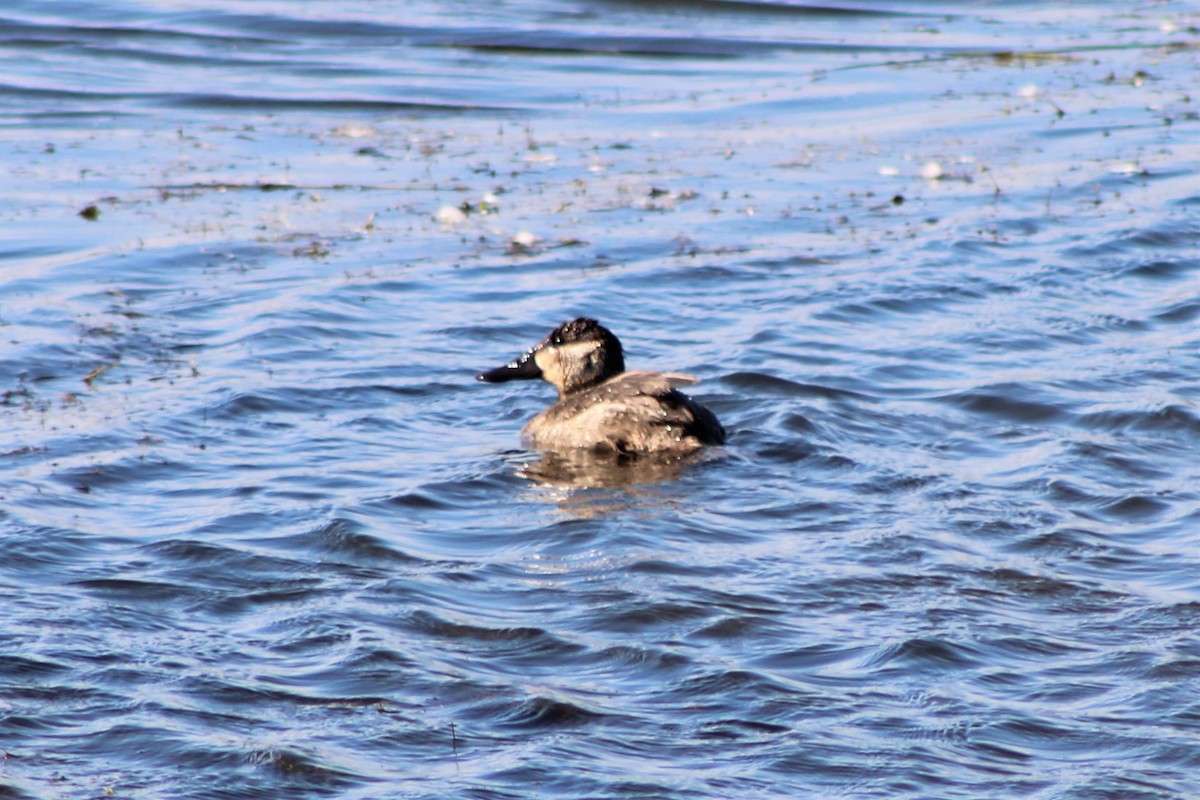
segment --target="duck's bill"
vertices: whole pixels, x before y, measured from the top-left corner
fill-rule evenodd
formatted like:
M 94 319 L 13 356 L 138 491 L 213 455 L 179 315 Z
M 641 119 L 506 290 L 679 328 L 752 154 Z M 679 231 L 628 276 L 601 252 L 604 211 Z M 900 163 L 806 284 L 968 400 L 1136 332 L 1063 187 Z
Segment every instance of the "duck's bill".
M 532 379 L 539 378 L 543 375 L 531 351 L 523 355 L 519 358 L 501 367 L 480 373 L 476 376 L 477 380 L 494 383 L 506 382 L 513 380 Z

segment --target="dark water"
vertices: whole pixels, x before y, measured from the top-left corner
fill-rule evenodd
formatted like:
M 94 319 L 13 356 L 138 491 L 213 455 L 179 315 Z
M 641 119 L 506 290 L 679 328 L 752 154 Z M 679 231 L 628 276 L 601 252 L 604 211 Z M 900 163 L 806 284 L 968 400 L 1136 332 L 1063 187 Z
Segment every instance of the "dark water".
M 521 2 L 9 2 L 0 11 L 0 458 L 0 797 L 723 798 L 1183 798 L 1200 796 L 1200 30 L 1193 3 L 1021 3 Z M 551 397 L 547 387 L 477 385 L 473 372 L 504 362 L 564 318 L 593 314 L 621 334 L 633 367 L 688 370 L 732 434 L 729 444 L 688 469 L 541 482 L 517 431 Z

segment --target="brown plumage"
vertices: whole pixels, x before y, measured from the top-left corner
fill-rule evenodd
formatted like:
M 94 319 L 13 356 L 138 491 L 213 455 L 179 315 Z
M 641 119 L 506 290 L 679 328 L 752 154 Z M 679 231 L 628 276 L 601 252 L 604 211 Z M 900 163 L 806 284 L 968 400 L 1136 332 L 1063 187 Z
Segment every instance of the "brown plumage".
M 493 382 L 540 377 L 558 388 L 559 401 L 533 418 L 523 429 L 523 437 L 536 449 L 548 450 L 582 448 L 615 453 L 687 454 L 705 445 L 724 443 L 726 433 L 713 413 L 675 388 L 698 383 L 696 378 L 682 373 L 668 372 L 625 371 L 622 346 L 610 331 L 589 318 L 580 318 L 561 324 L 537 345 L 514 362 L 476 376 L 479 380 Z

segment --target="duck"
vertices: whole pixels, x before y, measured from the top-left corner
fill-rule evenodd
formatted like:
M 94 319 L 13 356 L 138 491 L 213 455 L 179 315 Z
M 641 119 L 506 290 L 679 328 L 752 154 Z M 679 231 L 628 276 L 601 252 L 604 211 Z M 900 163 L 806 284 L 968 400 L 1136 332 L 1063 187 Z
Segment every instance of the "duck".
M 623 348 L 615 334 L 592 318 L 581 317 L 559 324 L 544 339 L 516 359 L 500 367 L 479 373 L 476 380 L 491 383 L 540 378 L 556 387 L 559 400 L 532 418 L 523 428 L 522 437 L 529 446 L 542 451 L 591 451 L 622 456 L 650 455 L 683 456 L 710 445 L 723 445 L 727 434 L 714 413 L 678 390 L 699 382 L 695 376 L 679 372 L 626 371 Z

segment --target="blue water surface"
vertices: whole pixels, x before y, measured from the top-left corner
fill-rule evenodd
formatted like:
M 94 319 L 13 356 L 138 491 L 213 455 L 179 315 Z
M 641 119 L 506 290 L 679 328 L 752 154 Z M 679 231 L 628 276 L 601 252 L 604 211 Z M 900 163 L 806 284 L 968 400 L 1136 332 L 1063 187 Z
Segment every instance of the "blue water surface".
M 1188 798 L 1200 795 L 1200 256 L 1200 14 L 1190 2 L 743 2 L 739 0 L 448 2 L 9 0 L 0 22 L 0 526 L 0 797 L 773 798 Z M 694 464 L 558 470 L 520 445 L 520 426 L 553 398 L 547 385 L 480 385 L 473 374 L 511 359 L 565 318 L 596 316 L 623 338 L 630 367 L 687 371 L 732 435 Z

